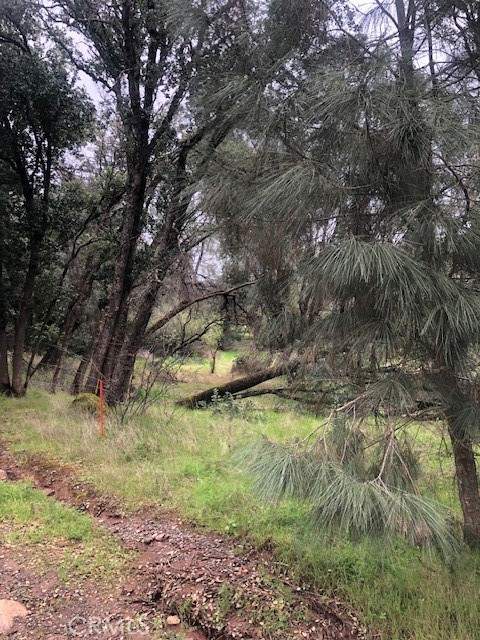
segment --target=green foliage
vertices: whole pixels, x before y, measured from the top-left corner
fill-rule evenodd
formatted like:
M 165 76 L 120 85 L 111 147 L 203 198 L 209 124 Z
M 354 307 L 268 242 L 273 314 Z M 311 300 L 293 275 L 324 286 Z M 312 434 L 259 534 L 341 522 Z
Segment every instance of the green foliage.
M 328 16 L 327 4 L 325 2 L 311 3 L 300 0 L 274 0 L 268 4 L 267 32 L 270 39 L 270 53 L 279 57 L 287 55 L 298 47 L 301 51 L 307 49 L 311 44 L 311 39 L 313 35 L 321 38 Z
M 350 50 L 338 55 L 345 43 L 332 32 L 315 40 L 316 56 L 293 70 L 287 84 L 271 89 L 271 117 L 262 119 L 262 135 L 235 174 L 221 180 L 221 185 L 236 186 L 237 194 L 225 202 L 236 213 L 239 192 L 244 194 L 246 227 L 250 232 L 243 245 L 262 279 L 258 289 L 263 318 L 256 323 L 264 329 L 264 343 L 305 355 L 307 373 L 322 364 L 330 383 L 350 387 L 352 412 L 364 417 L 372 412 L 396 431 L 405 431 L 409 416 L 426 397 L 439 419 L 447 420 L 452 443 L 462 448 L 470 466 L 456 464 L 465 521 L 472 520 L 480 541 L 480 499 L 477 486 L 476 452 L 470 441 L 478 439 L 477 388 L 480 301 L 477 260 L 480 250 L 478 227 L 478 163 L 474 150 L 480 138 L 477 113 L 471 117 L 477 91 L 450 80 L 444 72 L 449 63 L 430 50 L 430 65 L 424 68 L 413 42 L 432 39 L 431 28 L 438 29 L 434 8 L 398 1 L 391 15 L 381 3 L 379 13 L 388 24 L 388 38 L 377 40 L 368 32 L 346 35 Z M 387 518 L 389 511 L 398 530 L 406 518 L 412 541 L 414 526 L 407 512 L 439 531 L 437 542 L 448 552 L 447 517 L 437 518 L 412 490 L 419 473 L 408 441 L 383 433 L 377 460 L 352 470 L 338 467 L 336 457 L 313 472 L 302 451 L 292 458 L 280 447 L 259 452 L 258 488 L 264 492 L 293 494 L 310 494 L 312 481 L 333 504 L 320 503 L 329 525 L 337 521 L 349 531 L 357 518 L 353 492 L 357 492 L 370 524 L 359 522 L 359 530 L 395 530 Z M 282 32 L 279 18 L 292 26 L 293 48 L 299 45 L 294 20 L 310 9 L 292 2 L 273 2 L 269 9 L 269 19 L 281 51 L 288 51 L 288 34 Z M 419 10 L 411 25 L 408 7 Z M 280 110 L 274 105 L 281 93 L 284 107 Z M 341 24 L 340 12 L 332 11 L 337 24 Z M 381 470 L 381 482 L 376 480 L 375 470 Z M 325 487 L 330 483 L 339 499 Z M 302 36 L 308 37 L 308 27 L 303 27 Z M 230 148 L 225 157 L 234 158 Z
M 401 533 L 412 544 L 433 544 L 446 558 L 458 552 L 458 541 L 452 529 L 451 516 L 442 506 L 415 493 L 414 479 L 418 473 L 418 464 L 409 448 L 405 451 L 392 439 L 385 444 L 380 466 L 374 465 L 367 469 L 363 459 L 362 435 L 353 433 L 344 435 L 333 440 L 335 458 L 329 451 L 327 441 L 318 441 L 306 448 L 301 443 L 287 447 L 264 439 L 248 447 L 240 456 L 239 463 L 255 480 L 254 491 L 263 499 L 269 501 L 296 498 L 309 501 L 313 520 L 317 525 L 328 528 L 337 527 L 348 535 L 381 535 L 390 539 Z
M 162 3 L 134 4 L 130 25 L 135 39 L 135 69 L 125 57 L 123 4 L 60 0 L 57 15 L 90 42 L 92 58 L 80 54 L 82 66 L 105 85 L 116 86 L 123 141 L 114 148 L 121 168 L 129 164 L 137 140 L 161 133 L 148 163 L 157 173 L 143 176 L 148 184 L 148 215 L 136 225 L 149 237 L 163 239 L 169 212 L 183 211 L 172 230 L 173 246 L 189 246 L 219 223 L 224 228 L 223 248 L 232 258 L 231 273 L 258 277 L 257 297 L 248 299 L 255 335 L 264 344 L 303 354 L 310 380 L 320 371 L 331 387 L 345 387 L 355 420 L 347 420 L 337 405 L 331 430 L 322 438 L 309 437 L 291 447 L 263 441 L 242 462 L 258 476 L 258 491 L 271 501 L 282 497 L 296 506 L 278 506 L 287 520 L 311 505 L 314 518 L 339 535 L 387 534 L 407 556 L 398 535 L 414 543 L 431 542 L 448 556 L 454 544 L 447 516 L 414 489 L 422 482 L 411 436 L 411 414 L 426 395 L 439 419 L 447 419 L 453 445 L 459 442 L 475 461 L 471 440 L 478 442 L 479 408 L 477 384 L 480 301 L 478 283 L 480 247 L 478 196 L 478 90 L 471 78 L 478 77 L 478 27 L 474 3 L 410 3 L 403 25 L 406 2 L 396 1 L 393 19 L 384 5 L 378 7 L 385 24 L 347 30 L 342 4 L 276 0 L 254 11 L 219 10 L 217 3 L 173 2 L 165 12 Z M 3 120 L 3 148 L 11 153 L 0 169 L 7 197 L 7 281 L 0 283 L 2 292 L 12 293 L 11 317 L 21 301 L 17 265 L 25 272 L 30 229 L 37 230 L 39 207 L 30 221 L 23 215 L 19 185 L 13 180 L 11 136 L 5 123 L 13 123 L 27 160 L 35 159 L 33 133 L 43 128 L 65 149 L 69 123 L 60 117 L 56 139 L 43 84 L 59 94 L 52 110 L 57 115 L 69 81 L 60 61 L 49 74 L 39 48 L 33 56 L 19 40 L 15 46 L 22 53 L 20 62 L 8 50 L 0 99 L 14 106 Z M 183 462 L 172 474 L 178 483 L 200 480 L 194 490 L 197 512 L 211 511 L 236 529 L 242 527 L 242 511 L 257 503 L 230 480 L 223 464 Z M 154 464 L 163 447 L 144 431 L 120 442 L 119 457 L 149 478 L 148 491 L 134 477 L 128 486 L 150 494 L 170 492 Z M 338 575 L 378 579 L 379 569 L 346 545 L 343 558 L 337 557 Z M 243 409 L 228 397 L 194 419 L 205 422 L 215 419 L 239 427 Z M 135 115 L 132 86 L 118 80 L 128 68 L 130 80 L 141 78 L 138 96 L 161 95 L 172 101 L 163 114 L 143 104 Z M 155 252 L 138 243 L 131 280 L 138 284 L 144 272 L 163 278 Z M 152 24 L 161 25 L 167 35 L 166 74 L 161 78 L 151 65 Z M 385 564 L 402 587 L 397 610 L 415 599 L 403 574 L 401 568 L 391 559 Z M 455 43 L 455 33 L 464 47 L 458 54 L 422 49 L 432 41 Z M 472 495 L 461 494 L 464 504 L 479 504 L 475 491 L 475 462 L 468 471 Z M 221 445 L 211 438 L 222 461 L 232 445 L 229 438 Z M 32 11 L 27 11 L 27 43 L 35 32 Z M 39 306 L 33 329 L 43 326 L 43 306 Z M 73 227 L 67 219 L 57 237 L 67 236 Z M 382 428 L 369 435 L 370 414 Z M 395 605 L 374 613 L 386 619 Z M 445 479 L 435 477 L 429 486 L 445 486 Z M 140 135 L 132 134 L 133 123 L 141 122 Z M 23 2 L 9 2 L 20 15 Z M 52 280 L 42 273 L 42 290 Z M 24 105 L 30 106 L 34 118 L 29 121 Z M 43 249 L 49 255 L 56 236 Z M 158 288 L 145 294 L 155 300 Z M 23 239 L 15 249 L 15 233 Z M 32 71 L 24 64 L 31 55 Z M 54 326 L 47 336 L 57 337 Z
M 21 182 L 28 176 L 31 180 L 38 180 L 40 167 L 44 174 L 52 169 L 49 164 L 58 162 L 66 149 L 72 149 L 85 139 L 86 130 L 93 117 L 93 106 L 83 91 L 75 87 L 75 80 L 69 72 L 66 61 L 60 54 L 45 50 L 38 39 L 38 27 L 32 19 L 28 3 L 18 2 L 19 16 L 15 19 L 7 6 L 0 14 L 0 23 L 6 38 L 0 40 L 0 74 L 2 78 L 0 89 L 0 111 L 2 118 L 0 137 L 2 144 L 0 159 L 14 167 Z M 42 186 L 33 184 L 35 195 L 40 194 Z M 22 176 L 21 171 L 26 171 L 27 176 Z M 50 179 L 49 175 L 43 175 L 44 179 Z M 19 9 L 22 4 L 25 11 Z
M 259 418 L 253 412 L 254 407 L 253 403 L 249 401 L 245 402 L 240 402 L 234 398 L 232 394 L 228 392 L 222 395 L 219 394 L 218 389 L 215 389 L 211 399 L 207 404 L 204 400 L 198 403 L 198 408 L 203 409 L 209 409 L 215 414 L 233 417 L 249 421 L 254 421 Z
M 14 352 L 12 378 L 14 394 L 22 394 L 29 381 L 23 379 L 22 359 L 28 340 L 38 349 L 42 333 L 59 334 L 53 320 L 56 299 L 60 297 L 58 282 L 62 284 L 69 264 L 79 251 L 72 248 L 83 226 L 85 216 L 78 217 L 66 206 L 55 206 L 56 190 L 65 174 L 74 164 L 74 153 L 87 139 L 95 108 L 84 92 L 76 86 L 76 79 L 62 53 L 48 46 L 41 34 L 38 18 L 30 2 L 17 0 L 1 4 L 0 15 L 0 174 L 6 176 L 6 206 L 2 208 L 2 234 L 0 238 L 0 290 L 9 296 L 9 308 L 2 311 L 2 329 L 13 336 Z

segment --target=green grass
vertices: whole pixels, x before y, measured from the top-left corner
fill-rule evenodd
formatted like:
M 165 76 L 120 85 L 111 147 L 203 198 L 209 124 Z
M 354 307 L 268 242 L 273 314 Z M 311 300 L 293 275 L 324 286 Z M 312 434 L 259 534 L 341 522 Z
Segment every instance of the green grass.
M 40 452 L 65 462 L 79 464 L 82 474 L 100 489 L 118 495 L 127 507 L 135 508 L 152 503 L 175 509 L 184 516 L 208 528 L 235 535 L 240 546 L 243 540 L 274 547 L 280 572 L 287 566 L 296 579 L 320 591 L 327 597 L 341 597 L 356 609 L 362 624 L 373 630 L 381 630 L 383 638 L 391 640 L 479 640 L 480 614 L 478 603 L 480 588 L 480 555 L 464 550 L 455 565 L 446 565 L 434 556 L 398 541 L 388 547 L 380 540 L 351 541 L 312 530 L 306 524 L 307 505 L 288 501 L 275 505 L 262 504 L 253 496 L 247 479 L 233 461 L 235 450 L 263 433 L 278 441 L 308 434 L 321 420 L 294 410 L 291 405 L 261 397 L 252 408 L 228 409 L 193 411 L 175 408 L 171 402 L 160 403 L 133 423 L 120 427 L 113 423 L 108 424 L 106 440 L 99 440 L 97 423 L 75 413 L 68 396 L 30 391 L 25 399 L 0 399 L 0 422 L 12 449 Z M 431 433 L 422 428 L 416 443 L 425 467 L 424 487 L 428 492 L 454 508 L 458 508 L 450 461 L 441 445 L 441 433 L 435 428 Z M 175 395 L 188 395 L 182 382 L 175 391 Z M 440 474 L 438 464 L 441 457 L 444 473 Z
M 46 552 L 46 547 L 54 551 L 56 568 L 59 576 L 67 581 L 73 577 L 101 578 L 106 580 L 119 576 L 132 556 L 124 550 L 115 538 L 107 534 L 97 527 L 90 517 L 47 497 L 44 493 L 33 488 L 29 483 L 19 482 L 12 483 L 0 482 L 0 521 L 3 525 L 0 531 L 0 536 L 4 544 L 27 546 L 36 558 L 40 567 L 48 561 L 49 556 Z
M 200 377 L 206 374 L 210 375 L 211 360 L 209 358 L 193 357 L 186 360 L 181 369 L 183 376 L 189 376 Z M 215 376 L 222 377 L 226 377 L 230 375 L 233 363 L 238 354 L 236 351 L 222 351 L 217 353 L 215 367 Z

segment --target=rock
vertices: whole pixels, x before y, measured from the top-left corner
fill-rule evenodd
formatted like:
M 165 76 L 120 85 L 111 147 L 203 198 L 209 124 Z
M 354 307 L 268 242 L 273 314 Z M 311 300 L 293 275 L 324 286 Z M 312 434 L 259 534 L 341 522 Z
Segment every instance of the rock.
M 8 475 L 6 471 L 2 469 L 0 469 L 0 481 L 6 481 L 8 479 Z
M 53 489 L 49 488 L 46 488 L 42 490 L 43 492 L 46 496 L 50 496 L 54 495 L 55 491 Z
M 28 613 L 28 611 L 24 605 L 19 602 L 12 600 L 0 600 L 0 634 L 6 634 L 12 629 L 15 617 L 25 617 Z
M 163 542 L 169 540 L 170 536 L 168 534 L 162 533 L 164 534 L 158 534 L 155 536 L 155 540 L 158 542 Z
M 168 626 L 173 626 L 181 624 L 179 623 L 181 622 L 179 617 L 175 615 L 171 615 L 167 617 L 166 622 Z

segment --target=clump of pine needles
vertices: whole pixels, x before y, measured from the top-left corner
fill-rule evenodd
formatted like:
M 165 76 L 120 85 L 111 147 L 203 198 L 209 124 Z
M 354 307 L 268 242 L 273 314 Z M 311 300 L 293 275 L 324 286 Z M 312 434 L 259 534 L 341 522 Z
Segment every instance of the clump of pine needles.
M 344 415 L 333 413 L 328 421 L 304 439 L 288 445 L 276 443 L 266 438 L 251 444 L 239 454 L 238 461 L 253 480 L 254 492 L 264 501 L 275 501 L 292 498 L 307 501 L 310 505 L 310 519 L 314 526 L 343 532 L 351 537 L 368 536 L 381 536 L 387 541 L 402 535 L 409 543 L 437 550 L 444 557 L 454 557 L 458 552 L 460 543 L 455 531 L 450 513 L 439 504 L 420 495 L 416 486 L 420 471 L 418 462 L 406 441 L 398 437 L 394 427 L 389 427 L 382 438 L 371 443 L 359 428 L 353 428 Z

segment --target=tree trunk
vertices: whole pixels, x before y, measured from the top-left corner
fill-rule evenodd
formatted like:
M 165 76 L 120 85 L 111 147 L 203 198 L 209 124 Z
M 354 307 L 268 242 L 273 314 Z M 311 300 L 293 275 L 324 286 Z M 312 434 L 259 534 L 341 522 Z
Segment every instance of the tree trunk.
M 480 499 L 479 484 L 472 441 L 468 430 L 470 426 L 458 418 L 462 408 L 468 402 L 468 398 L 460 387 L 453 368 L 448 366 L 443 349 L 439 346 L 436 356 L 435 363 L 437 373 L 433 378 L 436 384 L 437 391 L 444 400 L 444 413 L 446 420 L 454 458 L 455 470 L 459 499 L 463 515 L 463 526 L 465 542 L 473 548 L 480 547 Z
M 124 338 L 128 312 L 129 299 L 133 284 L 132 280 L 133 266 L 136 246 L 141 230 L 141 222 L 145 197 L 148 163 L 144 155 L 146 149 L 140 149 L 137 160 L 129 169 L 130 174 L 127 188 L 128 196 L 127 213 L 124 220 L 121 237 L 121 244 L 119 254 L 115 261 L 115 272 L 108 303 L 99 330 L 99 338 L 92 356 L 92 368 L 86 384 L 86 391 L 95 392 L 99 373 L 104 377 L 106 384 L 106 396 L 110 396 L 110 375 Z
M 0 394 L 9 394 L 11 390 L 10 380 L 8 367 L 7 346 L 7 336 L 6 331 L 4 327 L 0 327 Z
M 233 395 L 262 383 L 268 380 L 284 375 L 296 365 L 289 365 L 281 364 L 249 375 L 239 379 L 231 381 L 223 385 L 217 386 L 201 392 L 187 398 L 177 401 L 177 405 L 190 408 L 194 408 L 198 403 L 203 402 L 209 403 L 216 392 L 220 397 L 229 393 Z
M 82 390 L 83 386 L 84 379 L 89 366 L 91 362 L 92 355 L 95 347 L 96 341 L 95 337 L 92 337 L 89 345 L 84 354 L 82 354 L 80 363 L 75 374 L 73 382 L 70 391 L 71 394 L 76 395 Z
M 141 297 L 134 319 L 126 332 L 120 345 L 119 346 L 116 359 L 109 383 L 109 398 L 111 403 L 120 402 L 125 396 L 134 368 L 136 356 L 152 313 L 157 293 L 161 283 L 157 282 Z
M 449 434 L 452 446 L 459 497 L 464 519 L 464 538 L 466 543 L 471 547 L 476 548 L 480 548 L 480 498 L 479 485 L 474 451 L 470 437 L 466 434 L 459 434 L 449 420 Z
M 24 396 L 26 389 L 26 382 L 23 381 L 23 360 L 25 348 L 27 330 L 31 317 L 33 297 L 35 282 L 39 267 L 40 259 L 40 250 L 42 239 L 40 236 L 33 236 L 30 241 L 31 247 L 29 264 L 25 280 L 21 302 L 17 317 L 15 329 L 13 357 L 12 360 L 12 391 L 15 396 Z
M 128 328 L 126 315 L 123 319 L 122 334 L 118 333 L 111 342 L 112 348 L 107 356 L 104 371 L 107 384 L 107 391 L 110 401 L 114 403 L 122 400 L 127 392 L 129 383 L 134 369 L 136 355 L 143 341 L 156 301 L 158 292 L 164 280 L 181 251 L 179 244 L 179 238 L 186 221 L 186 215 L 191 197 L 183 192 L 188 182 L 187 161 L 190 151 L 203 139 L 205 132 L 200 130 L 185 141 L 179 150 L 176 166 L 175 181 L 173 187 L 173 196 L 164 223 L 152 242 L 153 256 L 152 264 L 156 265 L 153 271 L 153 276 L 144 291 L 135 309 L 135 314 Z M 211 154 L 226 136 L 228 128 L 225 129 L 211 141 L 210 152 Z M 174 308 L 172 318 L 178 313 Z M 148 168 L 145 164 L 145 176 Z
M 95 275 L 102 263 L 103 257 L 91 262 L 87 258 L 87 264 L 81 278 L 81 282 L 77 282 L 77 297 L 71 304 L 65 315 L 63 322 L 63 336 L 60 348 L 58 350 L 58 355 L 52 382 L 52 392 L 55 393 L 62 376 L 63 369 L 69 346 L 78 324 L 85 305 L 91 294 Z
M 9 394 L 11 390 L 10 379 L 8 367 L 7 338 L 7 294 L 4 286 L 3 275 L 4 253 L 4 239 L 3 232 L 5 221 L 2 216 L 0 220 L 0 394 Z M 5 214 L 3 210 L 0 210 L 1 214 Z
M 41 359 L 35 367 L 31 370 L 30 379 L 38 371 L 44 370 L 49 367 L 53 367 L 58 359 L 60 352 L 60 348 L 58 344 L 50 344 L 46 349 L 44 354 Z
M 78 327 L 78 318 L 71 316 L 68 321 L 64 329 L 64 333 L 61 346 L 58 350 L 58 357 L 55 366 L 54 374 L 52 378 L 51 391 L 52 393 L 56 393 L 58 387 L 63 377 L 63 371 L 68 350 L 68 345 L 69 345 L 77 327 Z
M 186 172 L 186 164 L 188 153 L 188 145 L 181 150 L 177 163 L 174 196 L 163 227 L 156 235 L 152 244 L 154 249 L 153 258 L 153 263 L 158 265 L 155 269 L 155 277 L 150 280 L 136 308 L 135 316 L 127 330 L 125 317 L 124 331 L 121 340 L 117 338 L 115 342 L 116 349 L 115 358 L 110 357 L 106 374 L 108 381 L 108 396 L 111 403 L 120 402 L 125 396 L 134 368 L 136 356 L 147 327 L 150 320 L 160 287 L 179 252 L 178 241 L 182 218 L 187 210 L 189 200 L 182 199 L 181 195 L 187 179 Z
M 217 354 L 219 350 L 219 345 L 217 342 L 217 344 L 211 351 L 211 356 L 210 373 L 213 375 L 215 372 L 216 366 L 216 362 Z

